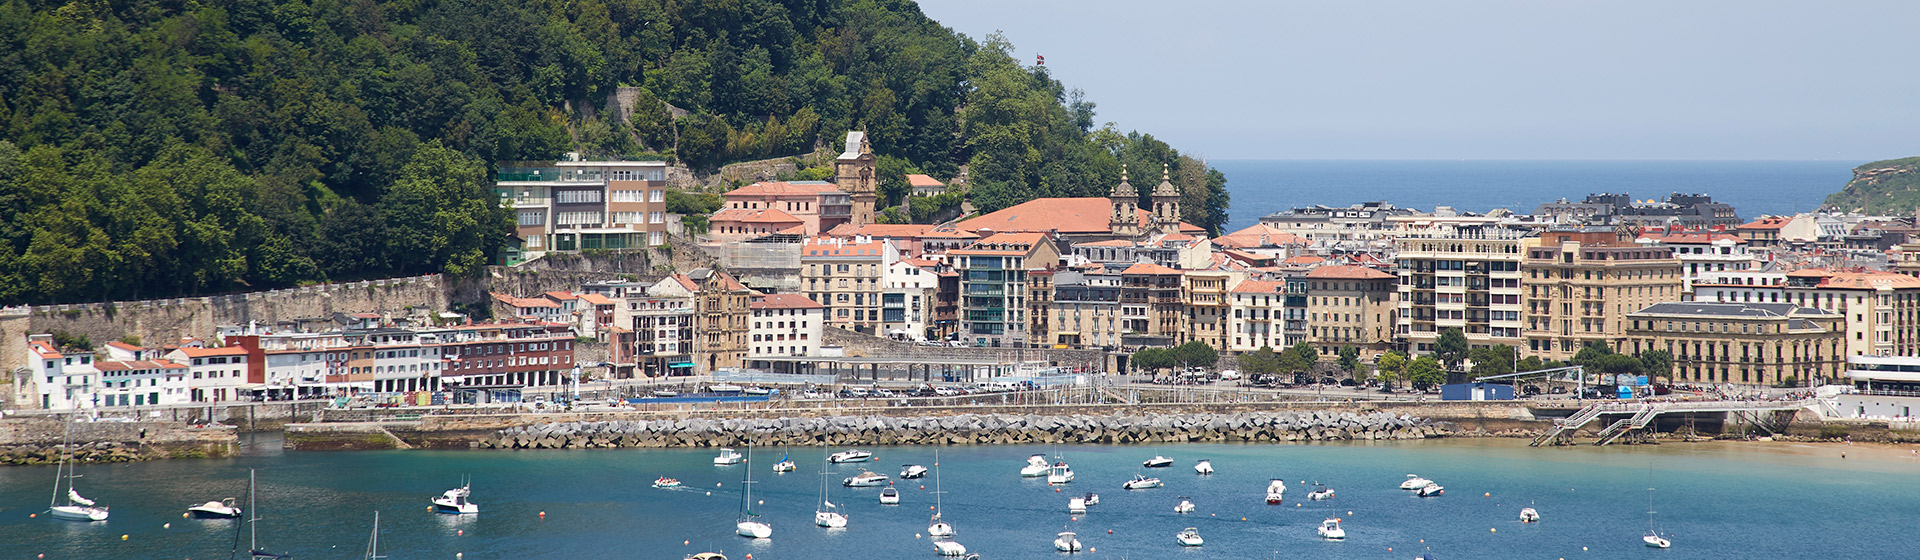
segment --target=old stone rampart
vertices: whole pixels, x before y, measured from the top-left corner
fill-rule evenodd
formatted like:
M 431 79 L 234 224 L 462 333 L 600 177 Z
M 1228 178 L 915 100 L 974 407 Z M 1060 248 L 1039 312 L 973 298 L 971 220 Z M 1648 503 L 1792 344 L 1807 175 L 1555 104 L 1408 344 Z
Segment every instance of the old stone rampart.
M 1106 352 L 1095 350 L 1054 349 L 1048 348 L 991 348 L 928 346 L 903 342 L 828 326 L 823 331 L 823 345 L 843 347 L 846 356 L 876 358 L 907 358 L 928 363 L 959 360 L 994 360 L 1011 363 L 1020 362 L 1042 361 L 1066 367 L 1092 366 L 1098 371 L 1113 371 Z

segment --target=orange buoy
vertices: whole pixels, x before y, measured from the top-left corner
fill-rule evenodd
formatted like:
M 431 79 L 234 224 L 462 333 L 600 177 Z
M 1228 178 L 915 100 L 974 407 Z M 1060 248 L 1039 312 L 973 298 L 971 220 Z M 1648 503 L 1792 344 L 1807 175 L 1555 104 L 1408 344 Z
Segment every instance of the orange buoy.
M 541 519 L 544 519 L 545 515 L 546 515 L 544 511 L 540 511 L 538 515 Z
M 457 530 L 457 536 L 463 536 L 464 534 L 464 530 Z
M 1113 534 L 1113 530 L 1111 529 L 1110 529 L 1106 532 L 1109 534 Z

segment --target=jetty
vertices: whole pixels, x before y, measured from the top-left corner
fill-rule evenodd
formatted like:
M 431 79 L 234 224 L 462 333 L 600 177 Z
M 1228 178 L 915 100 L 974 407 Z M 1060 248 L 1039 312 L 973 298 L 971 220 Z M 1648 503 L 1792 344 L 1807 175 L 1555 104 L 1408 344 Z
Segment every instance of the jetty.
M 1772 431 L 1779 425 L 1776 415 L 1783 412 L 1790 413 L 1814 405 L 1812 400 L 1789 401 L 1726 401 L 1632 402 L 1608 401 L 1591 404 L 1568 417 L 1554 422 L 1554 426 L 1535 438 L 1530 445 L 1535 447 L 1565 443 L 1567 436 L 1591 423 L 1610 418 L 1614 420 L 1598 433 L 1594 445 L 1603 446 L 1613 442 L 1630 433 L 1645 429 L 1663 414 L 1718 414 L 1741 420 Z

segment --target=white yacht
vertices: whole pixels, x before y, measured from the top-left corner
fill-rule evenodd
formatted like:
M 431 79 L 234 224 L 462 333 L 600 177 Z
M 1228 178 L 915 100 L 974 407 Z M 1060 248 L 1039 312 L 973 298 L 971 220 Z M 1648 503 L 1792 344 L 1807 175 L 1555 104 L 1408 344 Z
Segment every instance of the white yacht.
M 1021 477 L 1030 478 L 1047 476 L 1049 472 L 1049 464 L 1045 456 L 1036 454 L 1028 458 L 1027 463 L 1021 470 Z
M 916 479 L 923 478 L 927 475 L 928 471 L 926 467 L 919 465 L 903 465 L 903 469 L 900 474 L 900 479 Z
M 1400 489 L 1405 490 L 1419 490 L 1434 482 L 1415 474 L 1407 474 L 1407 479 L 1400 485 Z
M 730 465 L 742 463 L 743 455 L 730 448 L 723 448 L 718 456 L 713 459 L 713 464 L 717 466 Z
M 1323 521 L 1321 525 L 1317 528 L 1318 535 L 1322 538 L 1330 540 L 1343 540 L 1346 535 L 1340 524 L 1340 519 L 1336 518 L 1330 518 Z
M 751 480 L 751 447 L 749 446 L 744 460 L 746 467 L 743 471 L 743 478 L 742 483 L 743 491 L 739 515 L 736 521 L 736 534 L 746 538 L 760 539 L 769 538 L 771 534 L 771 526 L 759 520 L 759 514 L 753 510 L 752 486 L 756 481 Z M 732 449 L 723 450 L 731 454 Z
M 80 495 L 74 487 L 73 480 L 79 477 L 74 473 L 70 458 L 70 441 L 71 417 L 69 417 L 63 442 L 61 460 L 56 469 L 56 479 L 55 490 L 48 513 L 54 518 L 68 520 L 94 522 L 108 520 L 109 512 L 105 506 L 97 506 L 95 502 Z M 62 482 L 65 482 L 67 502 L 65 505 L 58 505 Z
M 828 471 L 823 464 L 821 471 L 820 494 L 820 506 L 816 511 L 815 521 L 818 526 L 831 529 L 846 528 L 848 520 L 847 516 L 837 511 L 837 507 L 829 500 L 830 488 L 828 481 Z
M 1423 487 L 1416 492 L 1417 496 L 1424 497 L 1432 497 L 1444 495 L 1444 487 L 1441 486 L 1435 483 L 1430 483 Z
M 1210 475 L 1214 473 L 1210 460 L 1203 459 L 1197 462 L 1194 468 L 1197 474 L 1204 475 Z
M 1186 528 L 1176 535 L 1177 542 L 1182 546 L 1195 547 L 1202 546 L 1204 541 L 1198 533 L 1196 528 L 1190 527 Z
M 1540 517 L 1536 509 L 1531 507 L 1527 507 L 1522 509 L 1519 514 L 1519 520 L 1523 523 L 1534 523 L 1539 521 Z
M 1172 462 L 1172 459 L 1161 455 L 1155 455 L 1157 456 L 1143 462 L 1143 467 L 1148 468 L 1162 468 L 1170 466 Z
M 200 519 L 228 519 L 237 518 L 242 515 L 242 509 L 234 506 L 234 498 L 227 498 L 221 501 L 210 501 L 200 505 L 192 507 L 188 511 L 193 518 Z
M 1272 479 L 1266 490 L 1266 502 L 1269 504 L 1278 504 L 1282 502 L 1286 488 L 1284 481 L 1279 479 Z
M 1308 499 L 1314 501 L 1332 500 L 1335 496 L 1335 492 L 1323 485 L 1316 485 L 1316 489 L 1308 494 Z
M 1649 530 L 1647 534 L 1643 536 L 1643 543 L 1648 547 L 1665 549 L 1671 546 L 1670 540 L 1659 534 L 1654 524 L 1654 517 L 1655 513 L 1653 506 L 1654 488 L 1649 486 L 1649 508 L 1648 512 L 1649 524 Z M 1652 468 L 1650 463 L 1649 468 L 1649 479 L 1651 484 L 1652 478 Z
M 683 485 L 682 483 L 676 479 L 663 476 L 653 481 L 653 488 L 677 488 Z
M 933 543 L 935 551 L 941 556 L 947 556 L 956 557 L 966 555 L 966 548 L 962 545 L 956 542 L 949 540 L 938 540 Z
M 900 501 L 899 493 L 896 488 L 889 486 L 882 490 L 879 496 L 879 503 L 883 505 L 898 505 Z
M 1074 479 L 1074 474 L 1069 465 L 1063 461 L 1059 461 L 1050 467 L 1047 477 L 1048 484 L 1062 484 L 1071 483 Z
M 1122 484 L 1124 489 L 1133 490 L 1153 488 L 1157 488 L 1162 486 L 1161 480 L 1157 478 L 1152 478 L 1137 474 L 1134 478 Z
M 1078 552 L 1082 550 L 1082 545 L 1078 539 L 1076 533 L 1068 531 L 1059 533 L 1054 543 L 1056 550 L 1063 552 Z
M 478 514 L 478 506 L 469 500 L 471 494 L 469 481 L 462 481 L 464 486 L 446 491 L 442 495 L 432 499 L 433 508 L 436 513 L 459 515 Z
M 885 486 L 890 478 L 886 475 L 864 470 L 857 475 L 843 480 L 843 485 L 849 487 L 866 487 Z
M 832 463 L 848 463 L 868 461 L 872 457 L 871 453 L 854 449 L 851 449 L 831 455 L 827 460 Z
M 1068 503 L 1068 510 L 1070 514 L 1085 514 L 1087 511 L 1087 505 L 1084 497 L 1071 497 Z
M 722 383 L 709 386 L 707 391 L 714 393 L 738 393 L 743 392 L 745 388 L 741 386 L 727 383 Z
M 1179 499 L 1181 500 L 1174 508 L 1175 513 L 1185 514 L 1193 512 L 1196 508 L 1189 498 L 1184 496 Z

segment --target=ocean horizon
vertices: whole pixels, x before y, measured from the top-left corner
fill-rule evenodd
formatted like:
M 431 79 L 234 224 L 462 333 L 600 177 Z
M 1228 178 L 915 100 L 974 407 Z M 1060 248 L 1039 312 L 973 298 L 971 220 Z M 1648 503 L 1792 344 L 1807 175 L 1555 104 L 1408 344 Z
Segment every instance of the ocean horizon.
M 1853 168 L 1867 161 L 1817 160 L 1350 160 L 1216 159 L 1208 162 L 1226 175 L 1231 200 L 1227 232 L 1250 226 L 1263 216 L 1288 209 L 1319 204 L 1338 206 L 1381 200 L 1398 207 L 1431 212 L 1437 206 L 1450 206 L 1460 211 L 1482 213 L 1501 208 L 1528 214 L 1541 204 L 1562 199 L 1578 201 L 1593 193 L 1624 193 L 1637 200 L 1663 199 L 1670 193 L 1700 193 L 1732 205 L 1745 221 L 1764 215 L 1787 215 L 1816 209 L 1828 194 L 1840 190 L 1851 178 Z

